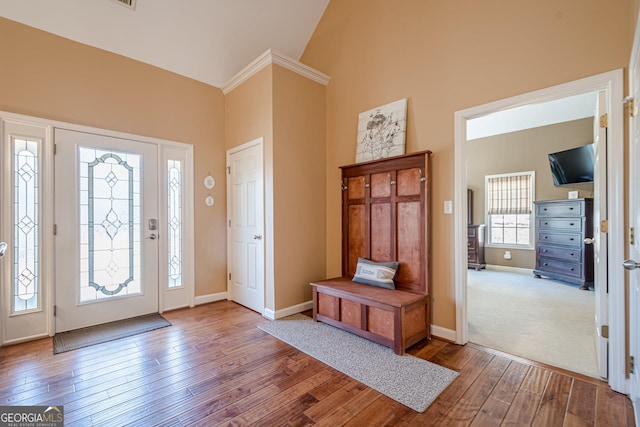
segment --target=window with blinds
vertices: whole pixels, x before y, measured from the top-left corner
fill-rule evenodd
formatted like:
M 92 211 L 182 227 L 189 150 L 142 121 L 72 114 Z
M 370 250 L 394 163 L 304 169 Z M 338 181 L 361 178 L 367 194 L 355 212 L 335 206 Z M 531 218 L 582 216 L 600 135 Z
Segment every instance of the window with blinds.
M 532 248 L 532 229 L 531 225 L 534 190 L 534 171 L 485 176 L 488 235 L 488 245 Z

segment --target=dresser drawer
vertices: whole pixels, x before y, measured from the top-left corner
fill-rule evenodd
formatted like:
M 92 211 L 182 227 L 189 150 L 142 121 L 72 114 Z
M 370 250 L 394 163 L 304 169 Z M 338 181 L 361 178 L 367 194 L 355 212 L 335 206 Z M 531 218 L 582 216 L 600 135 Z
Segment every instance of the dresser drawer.
M 474 250 L 468 250 L 468 262 L 477 263 L 478 261 L 478 253 Z
M 539 217 L 547 216 L 556 217 L 580 217 L 584 215 L 584 204 L 580 201 L 573 202 L 569 201 L 562 201 L 564 202 L 537 204 L 536 207 L 536 216 Z
M 540 230 L 562 230 L 580 232 L 582 231 L 582 218 L 538 218 L 537 221 L 537 228 Z
M 579 248 L 568 248 L 551 246 L 543 245 L 538 245 L 537 250 L 537 256 L 542 257 L 552 258 L 569 261 L 578 262 L 582 262 L 582 250 Z
M 468 233 L 467 235 L 469 239 L 475 239 L 478 233 L 478 228 L 476 227 L 469 226 L 468 229 Z
M 582 265 L 579 263 L 575 263 L 559 260 L 542 257 L 537 258 L 537 264 L 536 269 L 539 271 L 544 271 L 557 273 L 569 276 L 578 277 L 578 278 L 582 277 Z
M 575 233 L 556 233 L 544 231 L 540 231 L 538 234 L 538 244 L 551 244 L 567 246 L 579 248 L 583 246 L 583 239 L 581 234 Z

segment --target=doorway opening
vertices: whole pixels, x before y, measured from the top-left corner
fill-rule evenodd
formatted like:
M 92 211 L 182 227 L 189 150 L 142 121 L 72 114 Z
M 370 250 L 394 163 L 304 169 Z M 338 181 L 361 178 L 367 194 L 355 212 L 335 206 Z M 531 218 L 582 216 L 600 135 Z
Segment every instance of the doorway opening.
M 455 168 L 456 172 L 455 197 L 456 202 L 455 219 L 455 254 L 456 310 L 457 320 L 456 333 L 457 343 L 464 344 L 469 340 L 467 281 L 467 222 L 466 201 L 468 184 L 467 179 L 468 154 L 467 149 L 467 122 L 476 118 L 530 104 L 536 104 L 587 93 L 604 91 L 609 121 L 609 139 L 606 147 L 608 178 L 606 184 L 607 194 L 603 201 L 608 213 L 602 220 L 608 220 L 609 227 L 605 244 L 608 254 L 608 265 L 618 265 L 622 260 L 622 247 L 618 247 L 611 242 L 622 242 L 624 237 L 623 220 L 623 196 L 622 192 L 623 172 L 619 165 L 623 165 L 623 140 L 622 105 L 618 100 L 622 99 L 622 70 L 611 72 L 503 100 L 456 112 L 455 117 Z M 614 390 L 623 392 L 626 387 L 624 369 L 624 293 L 622 275 L 618 268 L 605 269 L 605 276 L 601 282 L 608 284 L 608 293 L 598 313 L 601 317 L 598 326 L 605 325 L 609 327 L 608 353 L 609 359 L 607 364 L 609 377 L 609 383 Z
M 577 148 L 593 153 L 594 117 L 599 93 L 591 92 L 558 100 L 511 109 L 469 120 L 465 150 L 468 154 L 467 168 L 469 233 L 469 267 L 467 280 L 469 340 L 474 343 L 597 378 L 600 374 L 597 361 L 595 325 L 595 301 L 593 289 L 593 246 L 582 243 L 583 238 L 592 235 L 594 184 L 582 182 L 560 187 L 554 182 L 549 160 L 549 154 Z M 582 217 L 550 218 L 540 225 L 535 211 L 565 202 L 579 207 L 568 212 L 584 212 L 584 227 L 589 226 L 590 230 L 581 230 Z M 550 224 L 549 232 L 568 237 L 574 245 L 539 243 L 539 233 L 545 233 L 542 224 Z M 595 167 L 594 156 L 588 156 L 589 173 L 580 178 L 586 181 L 592 178 Z M 533 275 L 534 270 L 550 263 L 548 275 Z M 591 287 L 592 291 L 581 291 L 580 282 Z M 568 200 L 569 190 L 576 199 Z

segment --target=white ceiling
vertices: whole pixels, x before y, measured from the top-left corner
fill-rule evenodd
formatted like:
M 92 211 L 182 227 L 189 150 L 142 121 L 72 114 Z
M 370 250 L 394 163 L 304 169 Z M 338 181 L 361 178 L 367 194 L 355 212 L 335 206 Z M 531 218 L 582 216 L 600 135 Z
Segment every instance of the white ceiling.
M 131 58 L 216 86 L 221 87 L 268 48 L 298 61 L 330 0 L 137 0 L 135 12 L 113 0 L 0 0 L 0 16 L 73 40 Z
M 536 104 L 531 104 L 490 114 L 467 121 L 467 140 L 471 140 L 491 136 L 559 123 L 591 117 L 594 117 L 597 97 L 597 92 L 592 92 Z

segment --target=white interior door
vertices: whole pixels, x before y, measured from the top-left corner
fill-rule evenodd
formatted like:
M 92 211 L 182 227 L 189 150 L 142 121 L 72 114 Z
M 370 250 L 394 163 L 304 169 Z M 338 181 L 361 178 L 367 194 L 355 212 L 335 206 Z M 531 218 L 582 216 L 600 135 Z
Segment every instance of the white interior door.
M 607 151 L 606 92 L 599 91 L 594 114 L 594 140 L 595 154 L 593 235 L 593 240 L 585 239 L 585 244 L 593 244 L 594 254 L 594 284 L 595 302 L 596 352 L 599 375 L 604 378 L 608 378 L 608 336 L 602 335 L 603 325 L 608 325 L 608 257 L 607 253 L 608 241 L 608 235 L 606 231 L 601 231 L 600 223 L 608 218 L 607 207 Z
M 262 139 L 256 140 L 231 150 L 227 151 L 228 182 L 227 180 L 228 208 L 228 290 L 230 299 L 262 314 L 265 306 L 264 295 L 264 262 L 263 215 L 264 211 L 263 196 L 263 156 Z
M 56 273 L 55 330 L 60 332 L 122 319 L 158 311 L 158 158 L 156 145 L 129 140 L 56 128 L 54 137 L 56 145 L 55 171 Z
M 640 375 L 638 367 L 638 356 L 640 352 L 640 244 L 639 234 L 640 230 L 640 125 L 637 114 L 629 119 L 630 136 L 629 141 L 629 222 L 630 230 L 633 230 L 634 238 L 629 238 L 628 253 L 630 258 L 624 262 L 625 268 L 629 269 L 629 294 L 630 354 L 636 359 L 634 371 L 630 374 L 630 397 L 633 403 L 636 416 L 636 423 L 640 422 Z M 637 30 L 635 37 L 633 50 L 629 70 L 629 90 L 636 104 L 640 98 L 640 34 Z

